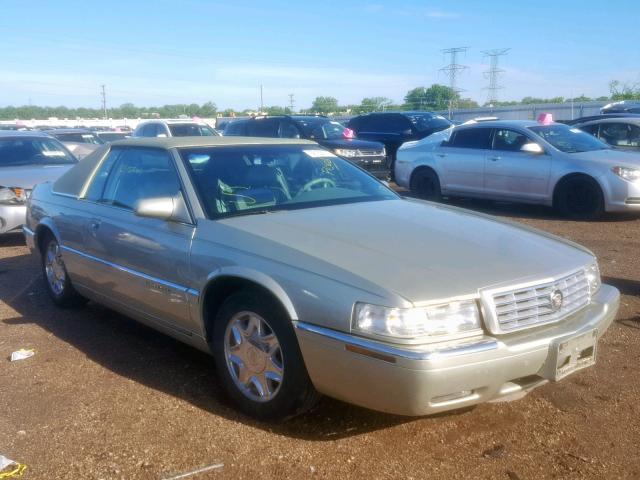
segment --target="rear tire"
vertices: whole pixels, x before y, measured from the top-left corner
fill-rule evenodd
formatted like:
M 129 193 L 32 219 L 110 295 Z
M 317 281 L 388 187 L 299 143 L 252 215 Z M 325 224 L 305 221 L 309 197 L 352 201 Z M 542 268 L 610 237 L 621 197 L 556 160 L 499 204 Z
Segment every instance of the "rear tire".
M 42 240 L 41 261 L 41 265 L 47 291 L 49 295 L 55 304 L 60 307 L 75 307 L 83 305 L 87 302 L 86 298 L 81 296 L 75 289 L 68 274 L 61 255 L 61 250 L 57 240 L 52 234 L 48 233 Z
M 574 219 L 595 219 L 601 216 L 604 212 L 604 197 L 601 189 L 598 183 L 593 179 L 587 176 L 582 175 L 566 178 L 557 188 L 554 200 L 554 204 L 557 209 L 563 216 Z
M 234 293 L 225 300 L 216 317 L 213 332 L 212 345 L 217 372 L 225 392 L 242 413 L 262 420 L 282 420 L 302 413 L 312 408 L 320 397 L 309 378 L 290 319 L 281 306 L 274 299 L 257 289 L 246 289 Z
M 432 169 L 423 169 L 416 172 L 412 175 L 410 187 L 411 191 L 415 193 L 420 198 L 432 201 L 440 201 L 442 197 L 440 184 L 438 176 Z

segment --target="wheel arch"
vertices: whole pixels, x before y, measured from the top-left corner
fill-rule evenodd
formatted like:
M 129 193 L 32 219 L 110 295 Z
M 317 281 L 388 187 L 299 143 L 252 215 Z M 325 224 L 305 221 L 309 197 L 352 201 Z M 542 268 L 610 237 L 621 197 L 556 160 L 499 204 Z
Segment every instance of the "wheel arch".
M 570 180 L 574 178 L 586 178 L 595 182 L 598 186 L 606 204 L 605 188 L 597 178 L 590 174 L 584 172 L 578 171 L 574 171 L 563 175 L 557 180 L 554 186 L 552 196 L 552 205 L 555 207 L 557 204 L 557 196 L 559 191 L 563 184 Z
M 34 237 L 34 242 L 37 247 L 38 252 L 42 253 L 43 246 L 42 242 L 48 233 L 53 236 L 59 244 L 61 244 L 59 232 L 52 220 L 49 218 L 45 218 L 40 221 L 34 231 L 35 239 Z
M 435 168 L 432 165 L 422 164 L 416 167 L 411 173 L 410 177 L 409 178 L 409 188 L 412 189 L 414 180 L 416 177 L 416 175 L 422 172 L 427 171 L 432 171 L 438 178 L 439 181 L 441 177 Z
M 226 298 L 238 291 L 245 289 L 256 289 L 267 295 L 280 305 L 282 309 L 292 321 L 299 319 L 296 310 L 289 296 L 278 282 L 264 273 L 242 268 L 232 267 L 219 270 L 209 275 L 201 294 L 200 316 L 204 326 L 206 339 L 210 341 L 216 315 Z

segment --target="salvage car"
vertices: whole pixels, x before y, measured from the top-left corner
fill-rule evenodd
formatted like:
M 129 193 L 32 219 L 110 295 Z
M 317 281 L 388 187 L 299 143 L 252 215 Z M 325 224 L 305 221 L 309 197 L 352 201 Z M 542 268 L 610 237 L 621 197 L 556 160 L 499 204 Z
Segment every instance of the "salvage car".
M 395 174 L 397 183 L 425 199 L 437 200 L 444 196 L 453 196 L 512 201 L 554 206 L 565 216 L 573 218 L 596 218 L 604 212 L 640 212 L 640 154 L 614 150 L 607 144 L 576 128 L 558 123 L 544 123 L 532 121 L 496 121 L 462 125 L 440 132 L 419 142 L 405 143 L 399 151 Z
M 57 140 L 37 131 L 4 131 L 0 132 L 0 234 L 8 233 L 19 230 L 25 222 L 26 208 L 26 201 L 35 184 L 42 182 L 56 179 L 77 162 L 76 158 Z
M 415 199 L 404 199 L 359 168 L 308 140 L 229 137 L 134 139 L 108 144 L 52 183 L 38 185 L 30 196 L 25 234 L 28 246 L 40 255 L 47 293 L 58 306 L 78 305 L 91 298 L 213 355 L 223 389 L 243 412 L 262 419 L 284 418 L 309 409 L 321 393 L 371 409 L 405 415 L 425 415 L 519 395 L 550 380 L 554 382 L 596 362 L 598 341 L 615 317 L 620 295 L 615 288 L 601 284 L 597 261 L 591 251 L 565 240 L 487 216 Z
M 332 121 L 327 116 L 313 115 L 284 115 L 280 116 L 261 116 L 228 122 L 224 132 L 224 136 L 247 136 L 279 138 L 300 138 L 313 140 L 327 149 L 359 166 L 378 178 L 386 181 L 389 177 L 389 168 L 384 145 L 378 142 L 367 141 L 356 138 L 355 133 L 338 122 Z

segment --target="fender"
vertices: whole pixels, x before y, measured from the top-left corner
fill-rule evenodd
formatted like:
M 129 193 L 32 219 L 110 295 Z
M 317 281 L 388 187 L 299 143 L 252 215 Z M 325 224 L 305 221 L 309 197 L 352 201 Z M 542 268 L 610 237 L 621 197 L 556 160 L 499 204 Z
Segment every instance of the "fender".
M 262 272 L 245 267 L 239 266 L 229 266 L 214 270 L 208 275 L 200 296 L 200 317 L 204 318 L 204 312 L 202 311 L 204 304 L 205 293 L 209 285 L 217 279 L 223 277 L 233 277 L 247 280 L 252 282 L 258 284 L 273 294 L 281 303 L 286 310 L 290 318 L 294 321 L 298 320 L 298 316 L 291 299 L 279 283 L 269 276 Z
M 52 218 L 48 217 L 43 217 L 45 218 L 40 219 L 34 230 L 34 236 L 35 234 L 34 242 L 39 252 L 39 247 L 40 235 L 44 227 L 51 231 L 59 245 L 62 245 L 59 231 L 54 222 Z

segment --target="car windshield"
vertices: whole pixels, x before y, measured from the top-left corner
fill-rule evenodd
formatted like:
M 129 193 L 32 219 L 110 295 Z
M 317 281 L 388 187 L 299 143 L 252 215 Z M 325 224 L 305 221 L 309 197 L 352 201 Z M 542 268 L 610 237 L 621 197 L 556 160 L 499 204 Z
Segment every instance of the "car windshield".
M 329 121 L 331 122 L 326 122 L 315 129 L 313 133 L 316 139 L 331 140 L 341 139 L 345 138 L 344 136 L 345 128 L 341 123 L 335 122 Z
M 176 137 L 195 136 L 216 136 L 216 133 L 209 127 L 205 125 L 198 124 L 192 123 L 185 123 L 183 124 L 172 124 L 168 125 L 170 131 L 172 136 Z
M 406 114 L 406 115 L 418 131 L 436 130 L 435 131 L 443 130 L 450 127 L 452 123 L 444 117 L 440 115 L 429 114 L 425 113 L 426 114 Z
M 76 158 L 71 155 L 57 140 L 45 138 L 9 138 L 7 139 L 0 139 L 0 167 L 14 166 L 33 165 L 72 164 L 77 162 Z
M 546 141 L 559 150 L 566 153 L 575 153 L 607 149 L 611 148 L 606 144 L 593 136 L 578 129 L 561 124 L 554 124 L 552 125 L 544 125 L 528 127 L 529 129 L 541 137 Z
M 398 199 L 398 195 L 381 183 L 355 166 L 325 150 L 311 145 L 247 145 L 249 146 L 184 148 L 179 151 L 191 174 L 195 185 L 208 216 L 213 218 L 306 208 L 358 202 Z

